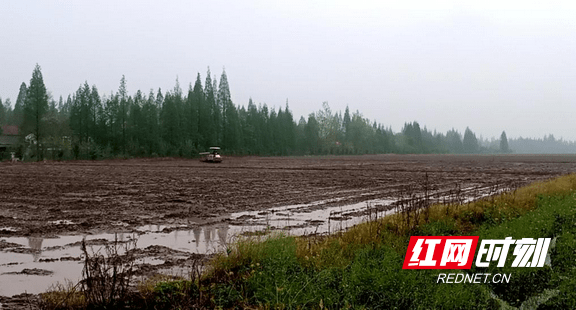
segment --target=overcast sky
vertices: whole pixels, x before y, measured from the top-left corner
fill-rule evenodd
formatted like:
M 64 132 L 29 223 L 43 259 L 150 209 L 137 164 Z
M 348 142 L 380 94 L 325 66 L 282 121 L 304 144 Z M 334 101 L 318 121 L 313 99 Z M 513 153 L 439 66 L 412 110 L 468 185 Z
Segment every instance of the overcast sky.
M 392 127 L 395 132 L 400 131 L 405 122 L 415 120 L 429 129 L 445 132 L 453 127 L 461 132 L 468 126 L 477 134 L 486 138 L 497 137 L 505 129 L 509 137 L 539 137 L 551 133 L 560 138 L 576 140 L 576 7 L 569 2 L 531 1 L 265 1 L 0 1 L 0 96 L 15 103 L 20 83 L 29 83 L 36 62 L 41 66 L 45 84 L 55 99 L 75 92 L 84 81 L 96 85 L 101 93 L 117 92 L 121 76 L 125 74 L 129 92 L 172 89 L 178 76 L 182 88 L 186 90 L 200 72 L 203 83 L 208 66 L 217 77 L 226 69 L 233 101 L 238 105 L 247 105 L 249 98 L 272 107 L 284 107 L 287 98 L 296 119 L 319 109 L 326 100 L 334 111 L 358 110 L 366 117 Z

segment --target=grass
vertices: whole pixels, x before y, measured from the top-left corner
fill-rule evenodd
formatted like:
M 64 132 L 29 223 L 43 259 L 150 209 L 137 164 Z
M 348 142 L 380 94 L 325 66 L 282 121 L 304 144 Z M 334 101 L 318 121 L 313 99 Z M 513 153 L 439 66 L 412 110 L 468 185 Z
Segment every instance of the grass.
M 407 223 L 404 214 L 397 214 L 355 226 L 347 231 L 326 236 L 296 237 L 277 234 L 263 241 L 255 237 L 246 237 L 229 246 L 228 250 L 215 258 L 203 276 L 196 279 L 171 281 L 159 280 L 145 285 L 147 294 L 140 294 L 145 302 L 125 303 L 136 305 L 141 308 L 222 308 L 295 309 L 319 308 L 336 309 L 429 309 L 440 308 L 475 309 L 525 308 L 562 309 L 576 308 L 576 175 L 569 175 L 545 182 L 536 183 L 507 193 L 462 205 L 435 205 L 426 210 L 427 216 L 418 217 L 417 223 Z M 549 237 L 554 239 L 549 251 L 551 264 L 540 268 L 497 268 L 494 263 L 488 268 L 473 268 L 467 272 L 490 273 L 512 273 L 511 283 L 505 284 L 436 284 L 437 273 L 464 272 L 445 270 L 403 270 L 402 266 L 409 238 L 414 235 L 478 235 L 481 239 L 501 239 L 510 236 L 516 239 Z

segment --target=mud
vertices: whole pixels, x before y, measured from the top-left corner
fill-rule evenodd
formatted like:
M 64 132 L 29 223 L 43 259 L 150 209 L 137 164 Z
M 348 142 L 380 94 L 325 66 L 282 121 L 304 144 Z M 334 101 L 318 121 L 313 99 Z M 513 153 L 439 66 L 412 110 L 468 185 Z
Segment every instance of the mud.
M 197 260 L 206 260 L 209 255 L 222 250 L 239 236 L 278 230 L 291 234 L 327 233 L 348 227 L 373 216 L 384 216 L 394 211 L 394 203 L 410 193 L 427 191 L 432 200 L 442 201 L 456 192 L 465 201 L 525 184 L 576 171 L 576 156 L 550 156 L 516 155 L 497 156 L 407 155 L 375 155 L 365 156 L 271 158 L 246 157 L 228 158 L 219 165 L 204 164 L 195 160 L 161 159 L 90 162 L 0 163 L 0 283 L 11 283 L 0 287 L 0 295 L 11 296 L 25 292 L 39 293 L 58 281 L 78 281 L 82 269 L 80 243 L 85 236 L 91 248 L 97 249 L 118 237 L 122 243 L 137 239 L 138 274 L 144 276 L 159 272 L 182 273 Z

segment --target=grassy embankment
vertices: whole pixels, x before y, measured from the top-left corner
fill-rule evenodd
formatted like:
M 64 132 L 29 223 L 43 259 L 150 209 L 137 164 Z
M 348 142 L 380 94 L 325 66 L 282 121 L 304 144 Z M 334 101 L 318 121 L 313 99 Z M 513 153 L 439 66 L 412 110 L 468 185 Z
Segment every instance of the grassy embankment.
M 129 307 L 168 308 L 180 307 L 233 308 L 332 308 L 402 309 L 461 308 L 511 309 L 515 307 L 553 309 L 576 309 L 576 174 L 549 181 L 536 183 L 504 194 L 463 205 L 435 205 L 423 211 L 428 213 L 415 219 L 414 214 L 401 213 L 359 225 L 345 232 L 323 237 L 296 237 L 278 235 L 260 243 L 252 239 L 239 240 L 228 253 L 223 253 L 214 260 L 200 280 L 156 281 L 140 285 L 140 292 L 122 303 Z M 549 251 L 551 264 L 540 268 L 511 268 L 512 248 L 505 267 L 498 269 L 494 263 L 488 268 L 473 267 L 469 270 L 402 270 L 409 238 L 413 235 L 478 235 L 480 239 L 527 238 L 554 238 Z M 501 273 L 512 274 L 510 283 L 454 284 L 436 284 L 437 274 L 441 273 Z

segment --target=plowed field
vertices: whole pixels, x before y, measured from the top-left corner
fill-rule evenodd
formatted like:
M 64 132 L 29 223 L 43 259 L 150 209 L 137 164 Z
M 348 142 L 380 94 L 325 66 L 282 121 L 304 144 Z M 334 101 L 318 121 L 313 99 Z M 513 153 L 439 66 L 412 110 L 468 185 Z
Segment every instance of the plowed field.
M 523 155 L 480 156 L 474 155 L 372 155 L 367 156 L 309 157 L 227 157 L 222 164 L 207 164 L 195 160 L 173 159 L 143 159 L 108 161 L 87 161 L 32 163 L 0 163 L 0 236 L 39 236 L 117 231 L 129 231 L 141 226 L 151 224 L 193 227 L 225 220 L 227 214 L 240 211 L 265 209 L 273 207 L 336 199 L 341 204 L 383 197 L 392 197 L 405 187 L 418 188 L 426 179 L 429 187 L 436 189 L 504 184 L 520 185 L 569 173 L 576 172 L 576 156 L 562 155 L 555 156 Z

